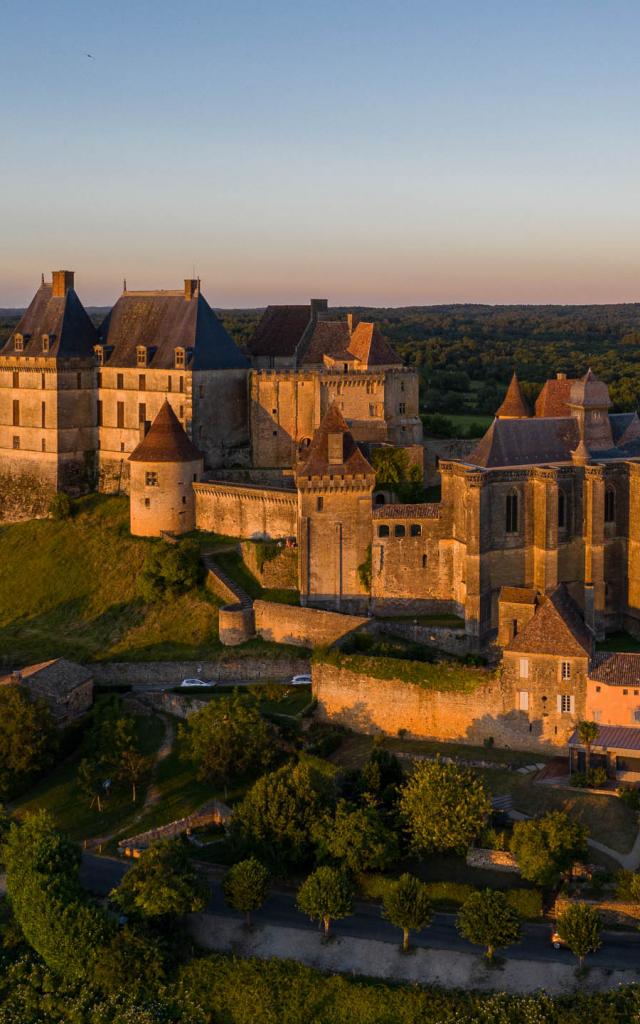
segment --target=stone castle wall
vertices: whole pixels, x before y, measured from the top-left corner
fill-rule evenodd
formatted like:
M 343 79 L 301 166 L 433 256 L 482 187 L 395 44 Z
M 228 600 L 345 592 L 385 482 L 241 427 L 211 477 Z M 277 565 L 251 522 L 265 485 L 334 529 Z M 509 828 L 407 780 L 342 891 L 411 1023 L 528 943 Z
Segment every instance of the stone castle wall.
M 267 558 L 260 550 L 260 546 L 252 542 L 242 542 L 240 547 L 243 560 L 248 569 L 264 588 L 271 589 L 283 589 L 298 590 L 298 548 L 282 546 L 268 552 Z
M 254 604 L 255 626 L 257 633 L 265 640 L 308 647 L 326 646 L 334 643 L 342 637 L 370 623 L 368 618 L 341 614 L 312 608 L 293 606 L 258 600 Z
M 204 530 L 242 539 L 274 539 L 295 537 L 297 532 L 297 495 L 295 491 L 214 481 L 205 483 L 194 484 L 197 529 Z
M 55 486 L 40 477 L 26 473 L 20 474 L 9 472 L 3 472 L 0 468 L 0 523 L 11 523 L 46 517 L 50 503 L 56 492 Z
M 258 656 L 226 657 L 210 661 L 203 661 L 96 663 L 92 668 L 95 684 L 107 685 L 157 686 L 161 687 L 178 685 L 185 678 L 198 678 L 229 683 L 238 682 L 253 682 L 290 679 L 295 674 L 309 673 L 310 669 L 309 659 L 301 653 L 300 657 L 280 657 L 273 659 Z

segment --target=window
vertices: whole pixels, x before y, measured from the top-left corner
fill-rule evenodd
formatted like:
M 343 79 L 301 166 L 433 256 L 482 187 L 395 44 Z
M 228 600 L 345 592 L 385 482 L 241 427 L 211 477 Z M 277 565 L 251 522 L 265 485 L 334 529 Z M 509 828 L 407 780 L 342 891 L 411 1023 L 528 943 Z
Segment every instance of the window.
M 124 428 L 124 402 L 117 402 L 117 427 L 121 429 Z
M 101 388 L 103 384 L 102 373 L 101 371 L 98 371 L 97 376 L 97 388 Z
M 379 548 L 379 571 L 381 572 L 384 567 L 384 550 L 385 552 L 384 546 L 381 545 Z
M 612 487 L 608 487 L 605 492 L 605 499 L 604 518 L 605 522 L 611 523 L 615 522 L 615 491 Z
M 199 385 L 199 398 L 202 399 L 204 398 L 204 385 Z
M 319 512 L 323 511 L 324 501 L 323 496 L 318 496 L 317 499 L 316 506 L 316 510 Z
M 185 364 L 185 350 L 182 348 L 176 348 L 175 353 L 175 368 L 184 368 Z
M 179 379 L 179 391 L 180 393 L 184 393 L 184 377 L 180 376 Z
M 520 678 L 529 678 L 529 662 L 527 658 L 519 658 L 519 674 Z
M 529 711 L 529 691 L 518 691 L 518 710 L 523 711 Z
M 563 694 L 557 696 L 557 709 L 559 713 L 574 713 L 575 707 L 575 699 L 573 695 Z
M 595 689 L 596 693 L 600 693 L 601 691 L 601 686 L 596 686 Z
M 42 349 L 43 353 L 49 353 L 50 342 L 49 335 L 43 333 L 42 338 Z
M 13 417 L 12 422 L 14 426 L 20 426 L 20 404 L 19 400 L 13 400 L 12 409 Z
M 400 391 L 403 392 L 404 392 L 405 388 L 404 386 L 404 382 L 401 381 L 400 386 Z
M 12 387 L 16 389 L 19 388 L 19 371 L 13 371 L 12 378 Z
M 388 525 L 380 525 L 378 528 L 378 538 L 384 538 L 389 537 L 390 532 Z
M 137 363 L 138 367 L 147 365 L 147 350 L 145 346 L 137 346 L 136 352 L 137 354 Z
M 427 568 L 428 560 L 427 555 L 423 553 L 422 558 L 422 568 L 425 569 Z
M 116 384 L 117 389 L 122 390 L 124 387 L 124 378 L 122 373 L 118 373 L 117 375 Z
M 20 440 L 19 436 L 13 436 L 13 449 L 15 450 L 19 450 L 20 448 Z
M 15 351 L 20 352 L 24 351 L 24 339 L 22 334 L 16 334 L 14 339 L 14 343 Z
M 413 537 L 417 537 L 421 536 L 421 524 L 411 524 L 410 529 L 410 535 Z
M 138 420 L 139 424 L 143 424 L 146 420 L 146 403 L 139 403 L 138 412 Z
M 170 375 L 168 376 L 167 385 L 167 390 L 168 392 L 172 392 L 172 379 Z
M 592 714 L 593 714 L 593 719 L 596 723 L 600 723 L 601 721 L 602 714 L 601 710 L 594 710 Z
M 158 486 L 158 476 L 157 472 L 153 471 L 146 471 L 145 474 L 145 486 Z
M 94 347 L 94 352 L 96 357 L 96 361 L 99 366 L 102 366 L 104 362 L 104 350 L 102 346 L 99 345 Z
M 385 504 L 385 497 L 383 493 L 379 493 L 375 495 L 374 501 L 377 506 L 381 506 Z
M 567 661 L 563 661 L 561 664 L 561 677 L 564 681 L 571 678 L 571 663 Z
M 77 389 L 81 389 L 82 385 L 82 377 L 80 372 L 78 372 L 76 376 L 76 385 Z
M 187 498 L 186 500 L 186 496 L 182 496 L 182 503 L 183 505 L 186 504 Z
M 146 391 L 146 374 L 139 374 L 138 381 L 138 390 L 143 392 Z
M 184 418 L 184 407 L 185 406 L 181 405 L 179 407 L 179 418 L 182 419 Z
M 102 400 L 98 400 L 97 405 L 97 425 L 102 427 L 103 423 L 103 404 Z
M 506 509 L 505 528 L 507 533 L 516 533 L 518 530 L 518 497 L 516 493 L 509 493 L 506 498 Z
M 375 404 L 369 404 L 369 415 L 371 418 L 375 417 Z
M 404 415 L 406 411 L 406 403 L 401 401 L 398 405 L 398 414 L 400 415 Z
M 42 401 L 41 404 L 41 425 L 43 428 L 46 427 L 46 402 Z
M 344 363 L 343 366 L 344 373 L 347 373 L 349 369 L 349 365 L 348 363 Z
M 518 633 L 518 620 L 519 619 L 516 618 L 512 619 L 512 638 L 516 637 Z
M 396 525 L 394 529 L 394 536 L 400 538 L 404 537 L 406 532 L 404 525 Z
M 558 529 L 565 529 L 567 524 L 566 507 L 566 498 L 565 493 L 561 490 L 559 490 L 558 495 Z
M 640 708 L 635 708 L 633 712 L 632 713 L 632 720 L 635 724 L 636 723 L 640 722 Z
M 42 452 L 46 452 L 46 442 L 45 438 L 42 438 L 41 443 L 41 448 Z
M 124 454 L 125 448 L 124 442 L 120 442 L 120 452 Z
M 149 498 L 145 498 L 144 500 L 144 504 L 145 508 L 150 508 L 151 504 L 151 499 Z
M 628 696 L 628 689 L 623 689 L 622 694 L 623 692 L 623 696 Z

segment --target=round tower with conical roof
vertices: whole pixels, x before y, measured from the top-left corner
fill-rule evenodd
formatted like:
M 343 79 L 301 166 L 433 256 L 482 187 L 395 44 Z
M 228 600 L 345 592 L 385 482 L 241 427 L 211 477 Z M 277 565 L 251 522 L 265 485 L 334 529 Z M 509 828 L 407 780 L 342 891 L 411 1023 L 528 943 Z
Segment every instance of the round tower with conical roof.
M 165 533 L 179 535 L 195 529 L 195 499 L 193 484 L 201 478 L 203 470 L 203 456 L 188 437 L 169 403 L 166 399 L 148 432 L 128 458 L 131 467 L 130 482 L 130 529 L 133 536 L 157 537 Z

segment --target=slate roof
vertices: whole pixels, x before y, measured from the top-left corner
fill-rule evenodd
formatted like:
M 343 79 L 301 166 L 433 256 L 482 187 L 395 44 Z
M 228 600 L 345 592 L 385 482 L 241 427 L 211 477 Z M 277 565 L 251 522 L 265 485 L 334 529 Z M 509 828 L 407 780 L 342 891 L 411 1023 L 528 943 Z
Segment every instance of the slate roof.
M 98 340 L 96 331 L 74 289 L 68 289 L 64 296 L 53 297 L 52 284 L 43 282 L 11 335 L 0 352 L 0 356 L 44 356 L 48 358 L 94 358 L 93 349 Z M 23 351 L 15 351 L 15 334 L 23 334 Z M 43 352 L 42 334 L 50 335 L 49 352 Z
M 297 476 L 350 475 L 366 475 L 375 476 L 375 472 L 356 444 L 345 420 L 335 402 L 328 409 L 303 456 L 297 468 Z M 343 433 L 343 449 L 344 461 L 340 464 L 330 463 L 328 456 L 328 442 L 329 434 Z
M 519 418 L 526 417 L 530 417 L 530 410 L 522 392 L 516 372 L 514 372 L 503 401 L 500 407 L 496 413 L 496 417 Z
M 590 368 L 583 377 L 573 382 L 569 397 L 570 405 L 588 408 L 610 408 L 611 402 L 607 385 L 596 377 Z
M 193 370 L 239 369 L 248 367 L 248 361 L 229 335 L 212 309 L 197 288 L 192 298 L 186 300 L 184 290 L 168 291 L 124 291 L 102 324 L 99 331 L 101 344 L 113 348 L 108 357 L 108 365 L 118 367 L 137 367 L 136 347 L 143 344 L 147 349 L 147 365 L 152 368 L 171 369 L 175 368 L 175 347 L 182 347 L 191 350 L 185 359 L 186 368 Z
M 247 347 L 252 356 L 272 356 L 293 358 L 298 344 L 311 319 L 311 304 L 305 305 L 271 305 L 265 310 Z
M 373 510 L 373 519 L 437 519 L 440 515 L 440 503 L 416 503 L 414 504 L 391 504 L 380 506 L 376 506 Z
M 640 727 L 609 726 L 599 725 L 596 738 L 592 744 L 592 749 L 613 749 L 629 751 L 640 751 Z M 577 728 L 569 740 L 569 747 L 583 747 Z
M 560 585 L 549 595 L 540 597 L 537 611 L 532 618 L 504 649 L 510 652 L 526 654 L 547 654 L 561 656 L 587 656 L 591 653 L 593 641 L 592 635 L 586 626 L 578 608 L 568 594 L 564 586 Z
M 28 666 L 18 671 L 15 675 L 19 675 L 21 681 L 32 690 L 44 696 L 55 698 L 67 695 L 81 685 L 93 679 L 92 672 L 87 668 L 79 664 L 63 658 L 59 658 Z M 0 683 L 5 684 L 13 682 L 14 674 L 1 678 Z
M 565 417 L 570 415 L 569 400 L 571 389 L 577 379 L 565 378 L 551 379 L 546 381 L 535 403 L 535 416 L 550 418 Z
M 589 673 L 590 679 L 612 686 L 640 686 L 640 654 L 607 652 L 596 652 L 593 657 Z
M 194 462 L 203 458 L 202 454 L 191 441 L 185 432 L 169 402 L 165 399 L 147 434 L 134 450 L 129 457 L 129 461 L 154 462 Z

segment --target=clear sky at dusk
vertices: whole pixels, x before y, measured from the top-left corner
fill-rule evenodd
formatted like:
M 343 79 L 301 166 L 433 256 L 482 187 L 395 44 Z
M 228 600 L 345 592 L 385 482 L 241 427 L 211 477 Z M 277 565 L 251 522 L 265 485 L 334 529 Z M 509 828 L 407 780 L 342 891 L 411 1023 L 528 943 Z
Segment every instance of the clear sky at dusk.
M 174 287 L 195 268 L 211 304 L 227 306 L 303 300 L 325 294 L 333 303 L 392 305 L 452 302 L 577 302 L 640 301 L 640 3 L 636 0 L 400 0 L 192 1 L 0 0 L 2 50 L 0 198 L 0 307 L 28 301 L 43 269 L 72 267 L 83 302 L 112 303 L 125 275 L 130 288 Z

